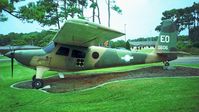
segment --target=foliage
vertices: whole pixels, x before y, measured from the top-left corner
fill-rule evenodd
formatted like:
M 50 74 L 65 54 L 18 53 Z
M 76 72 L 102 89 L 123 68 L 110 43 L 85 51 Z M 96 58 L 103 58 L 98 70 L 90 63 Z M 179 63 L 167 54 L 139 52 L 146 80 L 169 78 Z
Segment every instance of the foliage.
M 8 18 L 6 16 L 3 12 L 6 12 L 13 16 L 18 18 L 17 13 L 19 13 L 15 11 L 15 6 L 14 8 L 15 3 L 22 1 L 25 1 L 23 0 L 1 0 L 0 3 L 0 22 L 8 21 L 7 20 Z
M 177 48 L 180 50 L 184 50 L 188 48 L 191 48 L 192 46 L 192 45 L 191 41 L 178 41 L 177 44 Z
M 116 5 L 115 1 L 112 1 L 112 2 L 111 6 L 112 4 L 111 9 L 113 10 L 119 14 L 122 14 L 122 11 L 120 7 Z
M 66 19 L 67 21 L 68 17 L 70 17 L 74 18 L 76 15 L 76 13 L 78 17 L 83 18 L 83 9 L 79 6 L 85 7 L 87 3 L 87 0 L 80 0 L 82 1 L 74 0 L 61 0 L 57 1 L 53 0 L 38 0 L 40 1 L 29 3 L 28 5 L 20 7 L 20 13 L 19 17 L 23 20 L 25 20 L 29 22 L 37 21 L 41 24 L 45 26 L 46 25 L 50 26 L 53 25 L 57 25 L 60 30 L 60 24 L 59 22 L 64 20 Z
M 179 51 L 183 51 L 189 53 L 193 55 L 199 55 L 199 43 L 195 42 L 192 42 L 190 38 L 187 37 L 189 36 L 179 36 L 178 39 L 177 43 L 177 47 Z
M 119 40 L 115 41 L 110 41 L 111 48 L 126 48 L 126 42 L 123 40 Z
M 197 55 L 198 57 L 199 53 L 199 48 L 195 47 L 193 47 L 189 48 L 183 49 L 183 51 L 191 54 L 192 55 Z
M 177 28 L 179 33 L 184 30 L 188 28 L 189 32 L 189 36 L 193 44 L 194 42 L 199 43 L 199 31 L 198 33 L 199 29 L 199 3 L 195 3 L 195 1 L 192 6 L 184 8 L 168 10 L 162 13 L 163 16 L 162 19 L 163 20 L 169 19 L 176 23 Z M 162 23 L 155 28 L 156 31 L 160 31 Z
M 108 0 L 108 4 L 107 2 L 108 8 L 108 25 L 110 28 L 110 24 L 111 18 L 110 20 L 111 16 L 111 10 L 109 9 L 111 9 L 119 14 L 122 14 L 122 11 L 118 5 L 117 7 L 115 0 Z
M 25 34 L 21 33 L 10 33 L 7 35 L 0 35 L 0 46 L 11 45 L 28 45 L 43 46 L 47 45 L 52 39 L 54 37 L 55 33 L 56 32 L 45 31 L 41 31 L 43 32 L 38 33 L 40 32 L 24 33 Z
M 116 41 L 110 41 L 111 48 L 129 48 L 127 42 L 126 42 L 123 40 L 118 40 Z M 132 41 L 136 42 L 134 41 L 157 41 L 158 36 L 154 37 L 145 37 L 147 38 L 141 37 L 136 39 L 128 40 L 128 42 Z
M 154 36 L 156 37 L 141 37 L 136 39 L 128 40 L 131 41 L 135 41 L 133 42 L 138 41 L 157 41 L 158 37 L 159 36 Z
M 193 47 L 195 47 L 199 48 L 199 42 L 195 42 L 193 45 Z
M 42 26 L 49 26 L 56 25 L 60 30 L 60 22 L 63 22 L 69 18 L 78 18 L 83 19 L 87 18 L 84 15 L 84 9 L 90 7 L 88 8 L 92 9 L 92 19 L 93 23 L 95 20 L 95 16 L 97 16 L 97 18 L 100 24 L 101 24 L 100 15 L 100 9 L 98 3 L 99 0 L 40 0 L 33 2 L 28 2 L 28 4 L 15 8 L 13 3 L 22 1 L 24 0 L 11 0 L 11 2 L 8 1 L 10 0 L 2 0 L 4 1 L 0 1 L 0 21 L 3 22 L 7 20 L 7 19 L 4 14 L 4 12 L 6 12 L 15 17 L 24 21 L 29 22 L 31 23 L 35 21 L 39 22 Z M 109 24 L 110 27 L 110 8 L 120 14 L 122 14 L 122 11 L 118 5 L 117 7 L 115 0 L 111 0 L 111 3 L 107 6 L 109 6 L 109 15 L 108 13 L 109 19 L 108 18 Z M 96 12 L 96 8 L 97 10 L 97 15 Z M 4 11 L 3 13 L 2 10 Z
M 95 22 L 95 18 L 96 14 L 95 11 L 97 7 L 97 18 L 99 22 L 99 24 L 101 24 L 100 15 L 100 11 L 98 3 L 98 0 L 89 0 L 91 1 L 90 8 L 94 9 L 92 11 L 92 21 Z
M 189 30 L 189 36 L 193 43 L 199 43 L 199 26 L 198 26 L 196 27 L 195 27 Z M 199 21 L 198 20 L 198 22 L 199 22 Z
M 37 21 L 38 22 L 42 25 L 46 25 L 50 26 L 53 25 L 57 25 L 59 29 L 60 27 L 60 22 L 67 20 L 68 17 L 74 18 L 76 16 L 80 18 L 84 18 L 83 13 L 83 8 L 86 7 L 87 7 L 87 0 L 39 0 L 36 2 L 29 2 L 27 5 L 21 6 L 15 10 L 14 6 L 14 2 L 12 2 L 8 3 L 8 0 L 4 0 L 0 2 L 0 20 L 2 21 L 6 21 L 7 19 L 4 15 L 2 11 L 2 10 L 8 12 L 12 15 L 22 20 L 29 22 Z M 11 0 L 17 2 L 21 1 L 23 0 Z
M 163 16 L 162 19 L 163 20 L 169 19 L 173 21 L 177 24 L 177 28 L 179 32 L 180 32 L 187 28 L 189 29 L 194 28 L 198 26 L 199 26 L 199 3 L 195 3 L 194 1 L 194 4 L 192 6 L 184 8 L 178 9 L 176 9 L 168 10 L 162 13 Z M 160 31 L 160 26 L 162 25 L 160 25 L 155 28 L 157 29 L 155 30 Z

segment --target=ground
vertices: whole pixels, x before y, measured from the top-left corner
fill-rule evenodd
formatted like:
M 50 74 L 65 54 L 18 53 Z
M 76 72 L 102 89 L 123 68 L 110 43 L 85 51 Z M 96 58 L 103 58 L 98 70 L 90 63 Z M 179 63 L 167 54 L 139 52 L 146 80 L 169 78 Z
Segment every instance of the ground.
M 55 76 L 44 79 L 44 82 L 46 87 L 49 86 L 49 88 L 45 88 L 45 86 L 42 90 L 52 93 L 61 93 L 74 91 L 85 90 L 89 89 L 93 87 L 97 87 L 102 84 L 106 84 L 104 83 L 120 80 L 131 79 L 140 78 L 144 78 L 163 77 L 167 77 L 186 76 L 199 76 L 199 69 L 190 68 L 184 67 L 174 67 L 173 69 L 169 70 L 164 70 L 162 66 L 152 66 L 154 67 L 143 68 L 141 69 L 124 72 L 101 73 L 95 74 L 84 74 L 86 73 L 81 74 L 65 75 L 65 77 L 63 78 L 59 78 L 59 75 Z M 32 89 L 31 83 L 33 82 L 31 81 L 22 81 L 24 82 L 19 82 L 13 85 L 13 87 L 17 88 L 26 89 Z
M 48 111 L 49 112 L 61 111 L 84 112 L 90 111 L 95 112 L 95 111 L 110 112 L 112 111 L 117 112 L 126 111 L 133 112 L 157 112 L 161 111 L 172 112 L 199 112 L 199 77 L 198 75 L 199 63 L 196 62 L 199 60 L 194 58 L 193 64 L 188 62 L 188 64 L 181 62 L 185 59 L 181 59 L 180 64 L 177 62 L 173 62 L 172 65 L 175 66 L 177 71 L 169 70 L 171 71 L 162 71 L 161 66 L 160 68 L 161 63 L 145 64 L 133 66 L 128 66 L 104 69 L 86 71 L 71 73 L 66 73 L 63 85 L 67 81 L 76 81 L 73 85 L 67 87 L 76 87 L 74 84 L 83 85 L 80 80 L 83 78 L 86 82 L 94 83 L 102 79 L 107 78 L 110 83 L 101 82 L 101 85 L 96 88 L 89 89 L 81 88 L 77 88 L 74 92 L 74 90 L 62 93 L 45 93 L 41 91 L 33 89 L 14 89 L 9 86 L 22 81 L 26 81 L 30 80 L 35 71 L 19 65 L 18 63 L 15 63 L 14 70 L 14 76 L 15 77 L 11 78 L 10 73 L 10 61 L 4 61 L 0 62 L 0 111 L 4 112 L 31 112 L 35 111 L 44 112 Z M 48 72 L 44 75 L 48 77 L 51 76 L 55 78 L 56 72 Z M 122 73 L 116 73 L 116 77 L 112 74 L 109 73 L 113 71 Z M 149 78 L 149 74 L 150 76 L 159 76 L 155 78 Z M 94 79 L 92 80 L 86 79 L 90 76 Z M 96 74 L 102 74 L 100 75 L 90 75 L 95 73 Z M 121 78 L 119 74 L 123 74 Z M 163 77 L 159 77 L 162 73 Z M 146 78 L 136 78 L 138 77 L 144 77 Z M 185 78 L 183 74 L 186 76 Z M 148 76 L 147 78 L 144 76 Z

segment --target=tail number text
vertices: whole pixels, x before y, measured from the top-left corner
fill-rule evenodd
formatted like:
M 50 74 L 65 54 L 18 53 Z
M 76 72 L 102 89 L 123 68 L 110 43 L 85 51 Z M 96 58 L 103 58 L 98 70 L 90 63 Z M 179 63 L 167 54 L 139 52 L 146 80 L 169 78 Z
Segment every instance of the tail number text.
M 166 35 L 161 35 L 160 38 L 160 42 L 163 43 L 169 43 L 170 41 L 170 36 Z

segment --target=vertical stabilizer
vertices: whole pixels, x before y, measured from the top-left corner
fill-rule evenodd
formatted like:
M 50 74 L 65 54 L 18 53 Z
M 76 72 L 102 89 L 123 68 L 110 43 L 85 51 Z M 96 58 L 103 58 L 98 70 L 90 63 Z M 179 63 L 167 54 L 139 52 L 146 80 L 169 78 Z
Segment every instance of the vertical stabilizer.
M 175 23 L 174 23 L 170 20 L 164 20 L 162 23 L 160 34 L 157 41 L 155 49 L 156 54 L 157 53 L 168 53 L 175 52 L 176 50 L 177 34 L 176 26 Z

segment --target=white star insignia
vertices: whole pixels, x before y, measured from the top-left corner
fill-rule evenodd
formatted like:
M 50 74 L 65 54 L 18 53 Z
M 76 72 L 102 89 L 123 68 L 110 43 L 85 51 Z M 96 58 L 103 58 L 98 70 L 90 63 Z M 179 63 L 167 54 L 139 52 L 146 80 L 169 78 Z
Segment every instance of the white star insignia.
M 128 62 L 132 59 L 134 59 L 134 57 L 129 55 L 126 55 L 120 58 L 122 59 L 127 62 Z

